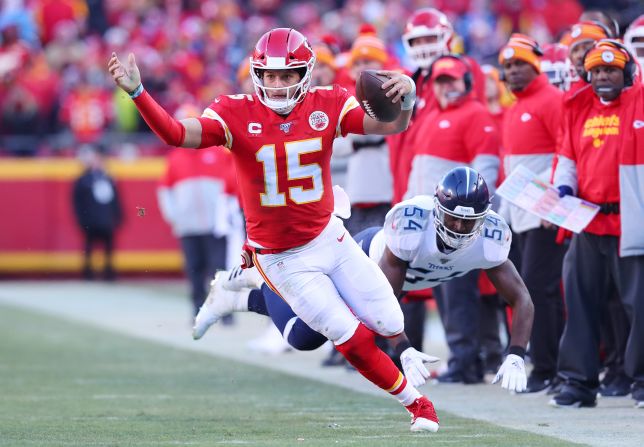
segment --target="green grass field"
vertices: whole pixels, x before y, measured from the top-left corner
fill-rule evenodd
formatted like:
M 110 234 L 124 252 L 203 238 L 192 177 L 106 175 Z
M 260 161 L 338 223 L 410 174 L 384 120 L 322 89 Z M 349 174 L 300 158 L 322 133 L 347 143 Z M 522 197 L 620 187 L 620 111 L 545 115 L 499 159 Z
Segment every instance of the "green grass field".
M 198 353 L 180 350 L 100 330 L 41 314 L 0 306 L 0 446 L 205 446 L 234 444 L 268 446 L 322 446 L 339 445 L 362 446 L 560 446 L 573 444 L 524 432 L 514 431 L 440 412 L 441 430 L 436 434 L 413 434 L 408 430 L 409 416 L 395 401 L 366 395 Z

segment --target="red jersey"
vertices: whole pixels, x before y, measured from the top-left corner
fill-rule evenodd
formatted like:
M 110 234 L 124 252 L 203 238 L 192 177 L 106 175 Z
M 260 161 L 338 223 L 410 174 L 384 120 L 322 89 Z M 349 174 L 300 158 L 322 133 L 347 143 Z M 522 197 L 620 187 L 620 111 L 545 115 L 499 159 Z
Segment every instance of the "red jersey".
M 204 112 L 200 120 L 204 126 L 206 144 L 221 144 L 231 149 L 237 172 L 237 181 L 245 214 L 249 241 L 264 248 L 287 249 L 303 245 L 315 238 L 327 224 L 334 209 L 330 163 L 333 141 L 336 137 L 345 136 L 349 133 L 364 134 L 363 122 L 364 114 L 356 99 L 340 86 L 312 88 L 288 115 L 279 115 L 261 103 L 255 95 L 232 95 L 219 97 Z

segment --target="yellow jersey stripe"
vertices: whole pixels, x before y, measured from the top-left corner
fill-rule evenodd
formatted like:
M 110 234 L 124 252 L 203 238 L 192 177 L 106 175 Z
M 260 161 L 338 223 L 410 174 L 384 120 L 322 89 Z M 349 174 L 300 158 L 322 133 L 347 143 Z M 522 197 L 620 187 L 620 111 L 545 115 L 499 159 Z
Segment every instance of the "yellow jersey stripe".
M 231 150 L 233 142 L 233 137 L 231 132 L 229 128 L 226 123 L 220 115 L 210 108 L 206 108 L 203 113 L 201 117 L 212 119 L 217 121 L 221 124 L 223 128 L 225 133 L 226 141 L 225 147 Z
M 338 122 L 336 129 L 336 137 L 341 137 L 341 124 L 344 117 L 349 111 L 355 109 L 353 108 L 359 107 L 359 103 L 354 96 L 350 96 L 346 101 L 343 107 L 339 117 Z

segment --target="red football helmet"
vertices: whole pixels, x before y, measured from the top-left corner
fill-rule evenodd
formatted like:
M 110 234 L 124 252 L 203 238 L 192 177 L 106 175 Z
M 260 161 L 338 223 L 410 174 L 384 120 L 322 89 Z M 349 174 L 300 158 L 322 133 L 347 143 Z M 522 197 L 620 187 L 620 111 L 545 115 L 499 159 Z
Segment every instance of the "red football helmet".
M 298 102 L 302 101 L 310 87 L 312 73 L 315 62 L 315 54 L 307 40 L 301 33 L 294 29 L 288 28 L 276 28 L 267 32 L 258 40 L 250 60 L 250 72 L 258 98 L 265 105 L 280 114 L 288 114 Z M 299 71 L 302 79 L 296 84 L 286 88 L 287 93 L 285 99 L 268 98 L 267 91 L 274 90 L 284 90 L 284 88 L 277 88 L 265 87 L 262 78 L 262 71 L 267 69 L 274 70 L 282 70 L 293 69 Z
M 624 35 L 624 44 L 639 63 L 640 69 L 644 68 L 644 14 L 638 17 L 627 29 Z
M 449 43 L 453 35 L 453 28 L 448 20 L 446 15 L 434 8 L 423 8 L 416 11 L 407 22 L 405 31 L 402 37 L 403 45 L 408 56 L 421 68 L 428 68 L 436 57 L 443 54 L 449 53 Z M 432 38 L 433 42 L 421 43 L 411 46 L 412 40 L 422 37 L 427 37 Z
M 543 55 L 540 64 L 541 72 L 546 74 L 550 83 L 563 91 L 569 90 L 572 79 L 571 80 L 572 67 L 568 56 L 569 50 L 567 46 L 559 43 L 548 44 L 543 47 Z

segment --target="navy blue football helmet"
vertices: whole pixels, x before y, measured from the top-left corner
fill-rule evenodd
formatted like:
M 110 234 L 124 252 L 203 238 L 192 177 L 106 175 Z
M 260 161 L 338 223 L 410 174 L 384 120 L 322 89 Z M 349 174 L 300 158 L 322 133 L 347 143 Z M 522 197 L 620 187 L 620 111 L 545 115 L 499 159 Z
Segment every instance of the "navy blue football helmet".
M 488 187 L 480 174 L 474 169 L 467 167 L 458 167 L 449 171 L 441 180 L 437 186 L 434 198 L 434 224 L 438 235 L 447 246 L 456 249 L 462 248 L 472 243 L 481 232 L 483 223 L 491 207 Z

